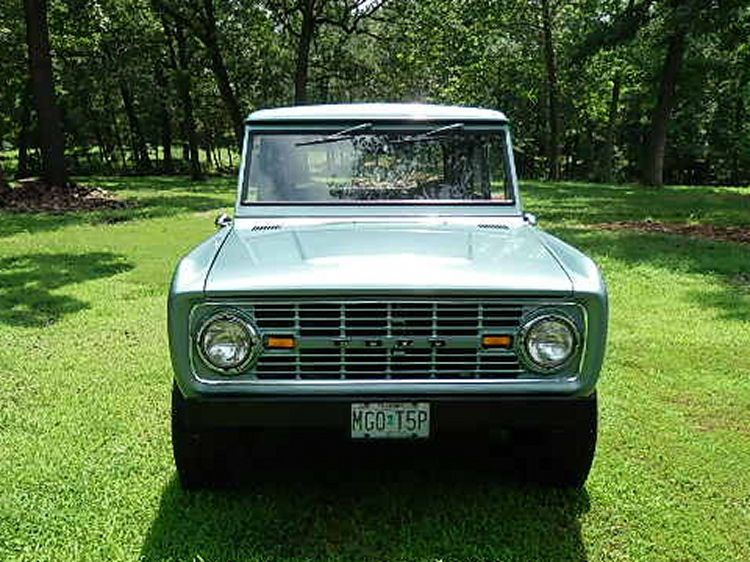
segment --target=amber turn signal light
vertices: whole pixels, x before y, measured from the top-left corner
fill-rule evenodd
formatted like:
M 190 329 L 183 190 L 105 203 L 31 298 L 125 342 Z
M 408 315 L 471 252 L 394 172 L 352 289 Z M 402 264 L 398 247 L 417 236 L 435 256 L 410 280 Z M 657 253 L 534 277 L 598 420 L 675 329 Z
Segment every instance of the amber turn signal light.
M 486 348 L 509 348 L 511 345 L 511 337 L 506 335 L 487 335 L 482 337 L 482 346 Z
M 266 340 L 266 347 L 272 349 L 292 349 L 296 346 L 295 338 L 291 336 L 269 336 Z

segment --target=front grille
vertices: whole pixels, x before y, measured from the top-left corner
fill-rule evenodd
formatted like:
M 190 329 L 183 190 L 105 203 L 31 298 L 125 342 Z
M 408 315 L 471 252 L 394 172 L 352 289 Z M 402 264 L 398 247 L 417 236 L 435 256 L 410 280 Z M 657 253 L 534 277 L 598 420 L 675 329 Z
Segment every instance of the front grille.
M 481 302 L 467 301 L 445 302 L 410 301 L 366 302 L 323 302 L 263 303 L 255 304 L 247 311 L 252 314 L 259 329 L 265 334 L 286 334 L 296 336 L 298 344 L 296 350 L 265 350 L 252 373 L 260 380 L 342 380 L 490 379 L 515 378 L 522 370 L 512 350 L 484 350 L 481 345 L 481 336 L 490 333 L 515 335 L 524 311 L 523 302 Z
M 389 302 L 378 303 L 350 303 L 260 304 L 254 306 L 253 314 L 257 325 L 263 332 L 292 331 L 302 338 L 363 337 L 402 337 L 415 336 L 434 337 L 477 336 L 483 330 L 513 328 L 517 326 L 522 312 L 522 305 L 515 304 Z

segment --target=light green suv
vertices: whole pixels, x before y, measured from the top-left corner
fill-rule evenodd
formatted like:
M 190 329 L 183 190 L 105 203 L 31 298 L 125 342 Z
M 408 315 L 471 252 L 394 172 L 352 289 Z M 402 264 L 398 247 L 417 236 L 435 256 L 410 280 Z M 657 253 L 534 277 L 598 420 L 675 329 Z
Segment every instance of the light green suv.
M 169 297 L 169 335 L 174 374 L 172 433 L 176 466 L 184 487 L 199 487 L 220 481 L 236 429 L 327 428 L 356 440 L 427 439 L 457 431 L 507 430 L 521 446 L 525 474 L 545 483 L 580 487 L 588 475 L 595 449 L 597 417 L 596 384 L 605 351 L 608 314 L 606 288 L 597 266 L 579 251 L 536 227 L 534 217 L 523 211 L 514 165 L 508 121 L 501 112 L 482 109 L 414 104 L 355 104 L 284 108 L 258 111 L 248 117 L 234 218 L 220 217 L 217 232 L 182 259 L 176 270 Z

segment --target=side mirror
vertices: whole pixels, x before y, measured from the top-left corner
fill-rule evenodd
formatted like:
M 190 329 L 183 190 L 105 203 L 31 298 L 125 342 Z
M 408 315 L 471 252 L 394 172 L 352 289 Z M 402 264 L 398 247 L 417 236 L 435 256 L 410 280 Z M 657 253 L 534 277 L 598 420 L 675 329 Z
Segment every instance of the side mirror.
M 217 216 L 214 222 L 217 228 L 224 228 L 232 225 L 233 221 L 231 217 L 224 213 Z
M 532 213 L 527 212 L 523 212 L 523 217 L 526 223 L 527 223 L 531 226 L 536 226 L 538 222 L 537 216 Z

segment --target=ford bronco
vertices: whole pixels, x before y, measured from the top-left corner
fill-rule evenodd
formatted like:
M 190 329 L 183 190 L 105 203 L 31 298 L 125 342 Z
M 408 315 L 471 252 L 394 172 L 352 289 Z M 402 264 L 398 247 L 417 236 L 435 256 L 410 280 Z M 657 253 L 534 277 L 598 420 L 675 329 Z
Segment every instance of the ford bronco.
M 174 376 L 172 412 L 173 450 L 179 478 L 184 487 L 200 487 L 220 480 L 232 429 L 328 428 L 354 440 L 429 439 L 446 432 L 477 433 L 501 428 L 524 443 L 524 470 L 540 482 L 581 487 L 590 471 L 597 436 L 597 399 L 595 387 L 604 356 L 608 318 L 606 287 L 595 263 L 579 251 L 537 227 L 534 216 L 524 212 L 515 171 L 508 119 L 499 111 L 420 104 L 348 104 L 259 110 L 248 117 L 234 217 L 220 216 L 217 232 L 181 260 L 174 275 L 168 302 L 168 325 Z

